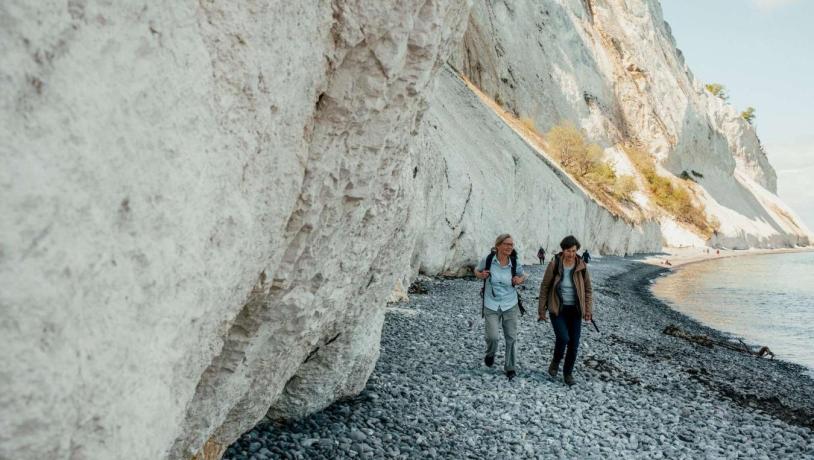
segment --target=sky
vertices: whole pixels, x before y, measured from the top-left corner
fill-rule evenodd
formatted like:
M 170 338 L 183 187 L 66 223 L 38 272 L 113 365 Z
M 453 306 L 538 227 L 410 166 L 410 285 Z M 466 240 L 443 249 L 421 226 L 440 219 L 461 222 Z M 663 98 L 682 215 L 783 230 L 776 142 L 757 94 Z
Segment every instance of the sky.
M 676 42 L 695 78 L 704 83 L 716 82 L 725 85 L 730 96 L 729 102 L 740 111 L 749 106 L 755 107 L 756 118 L 753 122 L 778 177 L 778 195 L 797 212 L 810 230 L 814 231 L 814 0 L 661 0 L 664 19 L 670 24 Z

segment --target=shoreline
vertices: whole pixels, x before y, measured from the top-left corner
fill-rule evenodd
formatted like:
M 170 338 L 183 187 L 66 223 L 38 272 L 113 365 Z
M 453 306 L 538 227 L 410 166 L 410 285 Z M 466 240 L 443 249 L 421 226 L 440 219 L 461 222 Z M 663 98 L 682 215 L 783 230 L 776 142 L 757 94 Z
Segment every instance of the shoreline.
M 658 266 L 666 269 L 673 270 L 686 265 L 717 260 L 724 258 L 791 253 L 810 252 L 814 252 L 814 247 L 809 246 L 807 247 L 783 248 L 770 249 L 762 248 L 752 248 L 741 250 L 728 249 L 722 250 L 720 254 L 714 254 L 715 248 L 686 247 L 680 248 L 664 247 L 659 255 L 648 254 L 641 261 L 648 264 Z M 671 264 L 669 267 L 662 262 L 669 260 Z M 711 252 L 707 254 L 701 251 L 708 248 Z M 636 260 L 635 254 L 631 259 Z
M 681 269 L 691 265 L 710 262 L 718 260 L 739 257 L 743 257 L 814 252 L 814 247 L 807 247 L 768 249 L 727 250 L 719 255 L 709 254 L 692 255 L 687 253 L 675 252 L 669 257 L 676 257 L 670 259 L 672 266 L 666 266 L 658 260 L 665 260 L 651 255 L 639 262 L 661 268 L 665 271 L 652 278 L 649 285 L 649 291 L 652 296 L 672 309 L 689 317 L 690 316 L 673 308 L 668 300 L 660 298 L 653 290 L 655 284 L 659 278 L 671 276 Z M 757 347 L 761 347 L 767 344 L 753 341 L 753 339 L 742 336 L 739 332 L 720 329 L 712 325 L 708 325 L 697 319 L 690 317 L 694 321 L 698 322 L 722 334 L 730 341 L 734 337 L 739 337 Z M 779 360 L 804 367 L 803 373 L 814 379 L 814 367 L 777 358 Z M 697 251 L 701 248 L 666 248 L 680 251 L 693 250 Z
M 313 458 L 478 458 L 643 457 L 647 458 L 750 457 L 795 458 L 814 456 L 814 381 L 800 372 L 801 366 L 783 361 L 757 358 L 715 346 L 710 348 L 662 333 L 666 326 L 673 324 L 688 332 L 726 340 L 725 333 L 706 326 L 674 310 L 651 293 L 649 281 L 669 271 L 662 267 L 609 255 L 590 263 L 594 289 L 595 318 L 601 333 L 585 325 L 574 375 L 578 385 L 568 388 L 560 378 L 551 380 L 546 371 L 554 344 L 550 323 L 537 323 L 535 313 L 537 289 L 543 273 L 543 265 L 526 266 L 529 277 L 523 297 L 530 313 L 520 319 L 518 345 L 518 376 L 510 383 L 503 374 L 503 339 L 493 369 L 483 365 L 483 332 L 477 279 L 419 278 L 427 292 L 388 307 L 382 337 L 380 358 L 363 392 L 300 420 L 276 421 L 268 418 L 229 447 L 224 459 Z
M 809 368 L 804 365 L 777 358 L 760 358 L 744 354 L 734 359 L 742 364 L 765 363 L 769 366 L 775 365 L 780 378 L 771 380 L 780 380 L 781 384 L 766 385 L 766 380 L 756 379 L 747 372 L 735 372 L 723 378 L 707 378 L 704 383 L 716 388 L 721 396 L 753 408 L 758 408 L 790 423 L 808 427 L 814 434 L 814 376 Z M 702 334 L 718 341 L 731 342 L 735 333 L 713 327 L 671 307 L 669 303 L 657 296 L 652 290 L 653 282 L 660 277 L 672 274 L 672 268 L 645 263 L 641 265 L 662 268 L 645 274 L 642 280 L 647 281 L 639 289 L 638 295 L 649 302 L 654 310 L 670 311 L 673 315 L 666 315 L 680 318 L 679 326 L 694 334 Z M 800 385 L 808 387 L 807 399 L 783 403 L 781 395 L 794 396 L 794 392 Z M 811 252 L 811 249 L 801 250 L 767 250 L 749 254 L 732 254 L 727 257 L 735 257 L 741 255 L 760 255 L 805 252 Z M 726 359 L 734 351 L 718 348 L 718 353 Z M 736 388 L 744 389 L 746 384 L 759 384 L 750 389 L 763 391 L 744 391 L 739 393 Z M 679 266 L 703 262 L 708 260 L 693 260 Z M 765 366 L 758 366 L 754 369 L 766 370 Z

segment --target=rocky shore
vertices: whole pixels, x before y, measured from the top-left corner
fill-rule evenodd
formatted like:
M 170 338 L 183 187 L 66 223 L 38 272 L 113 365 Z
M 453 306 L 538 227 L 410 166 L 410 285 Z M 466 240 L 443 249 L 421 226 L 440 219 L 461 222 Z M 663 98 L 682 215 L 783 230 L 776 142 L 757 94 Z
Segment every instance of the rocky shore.
M 418 282 L 426 294 L 412 294 L 409 302 L 389 306 L 383 332 L 381 358 L 364 391 L 353 399 L 339 402 L 305 419 L 285 422 L 265 420 L 227 449 L 225 459 L 323 458 L 814 458 L 814 383 L 798 365 L 755 357 L 720 347 L 705 347 L 661 332 L 671 323 L 691 333 L 726 341 L 728 337 L 673 311 L 649 293 L 649 282 L 666 270 L 629 259 L 606 257 L 591 263 L 595 297 L 595 317 L 601 332 L 585 326 L 576 372 L 577 385 L 569 388 L 559 379 L 549 379 L 546 370 L 554 343 L 550 324 L 536 322 L 536 298 L 543 267 L 527 266 L 530 276 L 523 296 L 530 312 L 521 321 L 518 344 L 518 377 L 509 383 L 502 372 L 502 351 L 493 369 L 483 366 L 483 325 L 480 317 L 479 280 L 471 279 L 423 279 Z

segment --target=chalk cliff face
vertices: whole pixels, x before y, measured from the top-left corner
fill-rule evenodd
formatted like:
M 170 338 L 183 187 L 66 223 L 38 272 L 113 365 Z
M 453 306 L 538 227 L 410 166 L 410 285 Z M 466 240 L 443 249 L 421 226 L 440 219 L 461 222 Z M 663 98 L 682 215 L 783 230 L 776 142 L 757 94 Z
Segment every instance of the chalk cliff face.
M 658 223 L 650 221 L 637 226 L 615 216 L 594 201 L 570 178 L 537 152 L 476 96 L 450 69 L 438 76 L 438 85 L 430 101 L 430 108 L 424 118 L 421 134 L 413 146 L 414 170 L 419 188 L 415 206 L 417 243 L 413 254 L 413 266 L 424 273 L 435 274 L 471 265 L 488 251 L 498 233 L 511 232 L 521 256 L 528 261 L 533 261 L 540 244 L 550 251 L 558 250 L 559 241 L 567 234 L 579 235 L 583 247 L 597 253 L 654 252 L 662 248 Z
M 376 361 L 385 301 L 421 271 L 430 274 L 453 272 L 476 262 L 499 232 L 513 232 L 524 260 L 530 261 L 539 243 L 551 249 L 567 232 L 578 235 L 589 250 L 617 253 L 659 249 L 665 226 L 653 218 L 634 224 L 610 214 L 540 153 L 528 145 L 465 85 L 453 68 L 465 74 L 494 98 L 545 127 L 565 118 L 578 122 L 607 147 L 629 138 L 650 148 L 673 173 L 690 167 L 704 172 L 704 199 L 733 214 L 733 227 L 719 236 L 725 244 L 787 244 L 806 231 L 773 193 L 776 179 L 751 129 L 728 107 L 701 91 L 683 66 L 654 1 L 476 2 L 471 17 L 466 0 L 334 1 L 235 3 L 146 1 L 124 5 L 72 0 L 66 3 L 11 1 L 0 5 L 0 61 L 13 64 L 0 67 L 0 332 L 4 343 L 0 359 L 0 458 L 216 458 L 227 444 L 263 417 L 297 417 L 361 390 Z M 452 67 L 443 68 L 454 48 Z
M 213 455 L 271 411 L 273 417 L 303 414 L 360 391 L 376 362 L 383 313 L 382 304 L 407 266 L 413 236 L 403 230 L 408 213 L 409 141 L 425 108 L 426 91 L 463 32 L 469 5 L 460 1 L 334 1 L 234 3 L 148 1 L 124 5 L 78 1 L 67 2 L 4 2 L 0 9 L 0 60 L 6 64 L 0 70 L 1 213 L 0 288 L 2 351 L 0 458 L 188 458 L 205 447 Z
M 605 0 L 559 1 L 550 0 L 537 2 L 486 1 L 474 4 L 465 37 L 451 61 L 481 89 L 517 115 L 532 118 L 543 132 L 565 119 L 583 127 L 594 141 L 607 148 L 612 159 L 624 164 L 612 148 L 618 144 L 638 146 L 653 155 L 668 172 L 678 176 L 684 171 L 698 171 L 703 177 L 696 178 L 701 187 L 697 199 L 722 223 L 718 237 L 712 242 L 735 247 L 806 244 L 810 233 L 787 206 L 758 199 L 756 195 L 776 194 L 776 176 L 751 126 L 730 106 L 705 91 L 686 66 L 656 1 Z M 665 243 L 675 243 L 671 231 L 664 231 Z

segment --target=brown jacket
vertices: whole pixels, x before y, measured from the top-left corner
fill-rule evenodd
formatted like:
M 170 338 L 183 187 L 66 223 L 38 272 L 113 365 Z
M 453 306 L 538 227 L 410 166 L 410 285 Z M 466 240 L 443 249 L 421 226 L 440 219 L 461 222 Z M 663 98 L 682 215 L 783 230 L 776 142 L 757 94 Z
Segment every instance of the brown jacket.
M 563 267 L 561 262 L 559 265 L 559 270 L 555 274 L 555 268 L 557 259 L 562 256 L 558 253 L 550 262 L 546 269 L 540 288 L 538 311 L 538 315 L 542 316 L 547 307 L 548 311 L 556 316 L 559 312 L 560 306 L 560 297 L 558 291 L 558 287 L 563 274 Z M 586 313 L 592 314 L 592 290 L 589 272 L 586 265 L 581 257 L 577 256 L 576 261 L 575 268 L 573 272 L 573 280 L 579 304 L 578 306 L 582 317 Z

